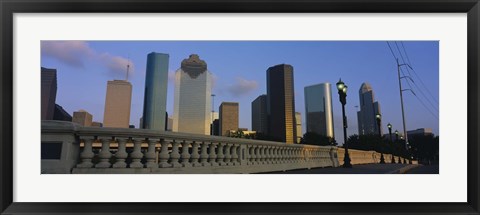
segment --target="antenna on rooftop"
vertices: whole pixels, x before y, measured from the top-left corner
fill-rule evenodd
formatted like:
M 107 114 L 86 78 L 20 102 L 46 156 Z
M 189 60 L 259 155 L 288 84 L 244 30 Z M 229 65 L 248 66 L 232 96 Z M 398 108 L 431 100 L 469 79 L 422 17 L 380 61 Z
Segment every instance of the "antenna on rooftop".
M 128 55 L 127 59 L 128 57 L 127 66 L 126 77 L 126 81 L 128 81 L 128 77 L 130 66 L 130 60 Z

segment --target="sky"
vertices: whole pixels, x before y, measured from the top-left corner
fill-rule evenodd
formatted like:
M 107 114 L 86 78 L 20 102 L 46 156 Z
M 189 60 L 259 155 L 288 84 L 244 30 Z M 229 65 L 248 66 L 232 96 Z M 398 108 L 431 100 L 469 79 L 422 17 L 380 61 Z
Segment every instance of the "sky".
M 388 132 L 386 125 L 391 122 L 394 130 L 403 131 L 396 58 L 412 67 L 401 66 L 402 86 L 405 90 L 403 95 L 407 130 L 414 130 L 420 128 L 432 128 L 435 135 L 439 135 L 439 41 L 246 41 L 41 41 L 41 67 L 57 69 L 57 92 L 56 103 L 60 105 L 69 113 L 83 109 L 93 114 L 93 121 L 103 122 L 107 80 L 126 80 L 127 64 L 131 65 L 128 78 L 133 87 L 130 123 L 138 127 L 142 116 L 147 54 L 152 52 L 165 53 L 170 55 L 167 98 L 167 113 L 173 117 L 174 73 L 180 66 L 181 61 L 191 54 L 198 54 L 206 63 L 214 78 L 213 91 L 215 112 L 222 102 L 238 102 L 240 108 L 239 127 L 251 129 L 251 102 L 260 95 L 266 94 L 266 71 L 269 67 L 283 63 L 292 65 L 294 70 L 295 110 L 302 114 L 302 133 L 306 132 L 304 96 L 304 86 L 327 82 L 332 84 L 332 97 L 335 137 L 340 146 L 343 142 L 341 106 L 335 85 L 340 78 L 348 86 L 346 112 L 348 121 L 347 136 L 358 133 L 357 120 L 360 87 L 363 82 L 370 83 L 374 92 L 375 100 L 380 103 L 382 115 L 382 125 L 384 132 Z

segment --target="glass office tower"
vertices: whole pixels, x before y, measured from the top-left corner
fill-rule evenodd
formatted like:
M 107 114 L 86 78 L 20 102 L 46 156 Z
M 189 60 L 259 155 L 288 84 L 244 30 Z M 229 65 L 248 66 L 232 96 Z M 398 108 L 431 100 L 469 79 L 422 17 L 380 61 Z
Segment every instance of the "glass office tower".
M 314 85 L 308 86 L 304 88 L 305 104 L 306 131 L 329 137 L 334 138 L 333 110 L 332 106 L 332 102 L 331 83 L 321 83 Z
M 188 59 L 184 59 L 181 64 L 181 68 L 177 70 L 175 76 L 174 109 L 173 126 L 172 131 L 179 132 L 210 135 L 211 111 L 211 97 L 212 77 L 211 73 L 207 70 L 207 66 L 206 62 L 200 59 L 198 55 L 192 53 Z
M 296 125 L 295 114 L 294 85 L 293 66 L 286 64 L 281 64 L 268 68 L 267 73 L 267 100 L 268 128 L 268 135 L 274 138 L 275 140 L 287 143 L 296 143 Z
M 168 78 L 169 56 L 168 54 L 158 53 L 153 52 L 147 55 L 147 62 L 145 84 L 144 100 L 143 113 L 143 119 L 142 128 L 158 130 L 166 130 L 166 121 L 165 123 L 167 92 Z
M 358 129 L 359 135 L 373 134 L 378 135 L 380 129 L 380 133 L 383 133 L 380 127 L 378 127 L 375 115 L 378 113 L 381 114 L 380 106 L 378 102 L 374 102 L 374 94 L 371 85 L 367 83 L 363 83 L 359 89 L 360 107 L 360 111 L 357 112 L 358 122 Z

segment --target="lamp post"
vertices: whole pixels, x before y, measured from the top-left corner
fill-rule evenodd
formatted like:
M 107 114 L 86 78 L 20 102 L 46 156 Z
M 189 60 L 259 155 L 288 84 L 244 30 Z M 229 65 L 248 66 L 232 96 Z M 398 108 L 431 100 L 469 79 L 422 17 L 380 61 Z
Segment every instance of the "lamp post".
M 395 141 L 399 141 L 398 140 L 399 136 L 398 138 L 399 134 L 398 130 L 395 130 L 395 134 L 396 138 Z
M 394 153 L 393 153 L 395 150 L 394 151 L 394 146 L 392 136 L 392 126 L 389 122 L 387 125 L 387 127 L 389 131 L 389 133 L 390 141 L 392 145 L 392 154 L 391 163 L 395 163 L 394 157 Z
M 336 84 L 338 91 L 340 101 L 342 105 L 343 126 L 344 142 L 345 153 L 344 158 L 344 162 L 343 167 L 346 168 L 350 168 L 352 167 L 351 162 L 348 151 L 347 135 L 346 133 L 347 123 L 347 119 L 345 115 L 346 94 L 348 88 L 340 79 Z
M 382 139 L 381 132 L 381 114 L 377 113 L 376 115 L 376 119 L 378 127 L 378 131 L 380 140 L 380 150 L 381 154 L 380 163 L 382 164 L 386 163 L 385 162 L 383 154 L 383 149 L 382 151 L 381 146 L 382 142 L 381 144 Z

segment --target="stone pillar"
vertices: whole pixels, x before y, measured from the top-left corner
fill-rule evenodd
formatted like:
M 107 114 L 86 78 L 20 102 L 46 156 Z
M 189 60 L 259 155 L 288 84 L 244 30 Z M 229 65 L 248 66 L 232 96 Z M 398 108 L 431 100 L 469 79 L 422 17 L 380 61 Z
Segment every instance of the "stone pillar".
M 169 143 L 163 139 L 160 139 L 161 150 L 159 156 L 159 166 L 160 168 L 164 168 L 171 167 L 171 164 L 168 163 L 168 159 L 170 158 L 168 148 Z
M 81 154 L 80 153 L 81 163 L 76 166 L 78 168 L 92 168 L 94 164 L 93 165 L 92 160 L 94 156 L 94 154 L 92 150 L 92 145 L 93 139 L 89 137 L 85 137 L 87 138 L 83 138 L 84 144 L 84 148 Z
M 182 153 L 181 155 L 182 161 L 181 163 L 183 167 L 190 167 L 193 165 L 189 162 L 190 156 L 188 149 L 189 151 L 189 142 L 188 142 L 184 140 L 182 143 Z
M 190 158 L 191 160 L 192 166 L 197 167 L 202 165 L 198 162 L 200 157 L 199 152 L 198 154 L 199 144 L 195 141 L 193 141 L 192 146 L 192 154 Z
M 126 139 L 122 138 L 117 138 L 118 146 L 118 150 L 116 154 L 115 155 L 116 161 L 114 165 L 113 163 L 113 168 L 126 168 L 127 166 L 126 162 L 125 161 L 128 156 L 127 152 L 126 151 Z
M 157 168 L 158 166 L 155 162 L 156 158 L 156 154 L 155 149 L 156 140 L 152 139 L 149 139 L 148 142 L 148 150 L 145 154 L 146 162 L 146 167 L 149 168 Z
M 143 157 L 143 153 L 141 152 L 141 148 L 142 140 L 143 139 L 137 138 L 133 140 L 134 146 L 133 152 L 129 155 L 132 159 L 132 161 L 130 165 L 130 168 L 143 168 L 143 163 L 142 165 L 141 160 Z
M 225 163 L 227 166 L 232 165 L 231 162 L 231 146 L 228 142 L 225 146 L 225 156 L 224 154 L 225 160 L 224 158 L 225 162 Z
M 173 140 L 171 144 L 172 144 L 172 150 L 171 157 L 170 155 L 172 167 L 179 167 L 183 166 L 179 163 L 180 156 L 179 151 L 179 143 L 174 140 Z
M 227 164 L 224 161 L 225 156 L 223 150 L 224 152 L 224 145 L 226 144 L 222 143 L 218 143 L 218 149 L 217 162 L 219 165 L 220 166 L 224 166 Z
M 202 166 L 210 166 L 208 162 L 208 155 L 207 151 L 208 143 L 204 142 L 202 142 L 201 147 L 200 161 Z
M 239 158 L 237 151 L 238 147 L 238 144 L 232 144 L 232 146 L 231 153 L 232 151 L 231 159 L 232 159 L 231 161 L 232 165 L 239 165 L 238 157 Z
M 111 166 L 109 159 L 113 156 L 112 155 L 110 151 L 110 139 L 106 138 L 101 140 L 102 144 L 102 148 L 99 154 L 100 161 L 96 166 L 95 164 L 95 168 L 110 168 Z
M 209 152 L 209 161 L 212 167 L 213 166 L 218 166 L 218 163 L 215 162 L 217 156 L 216 155 L 215 148 L 216 150 L 216 144 L 212 142 L 210 145 Z

